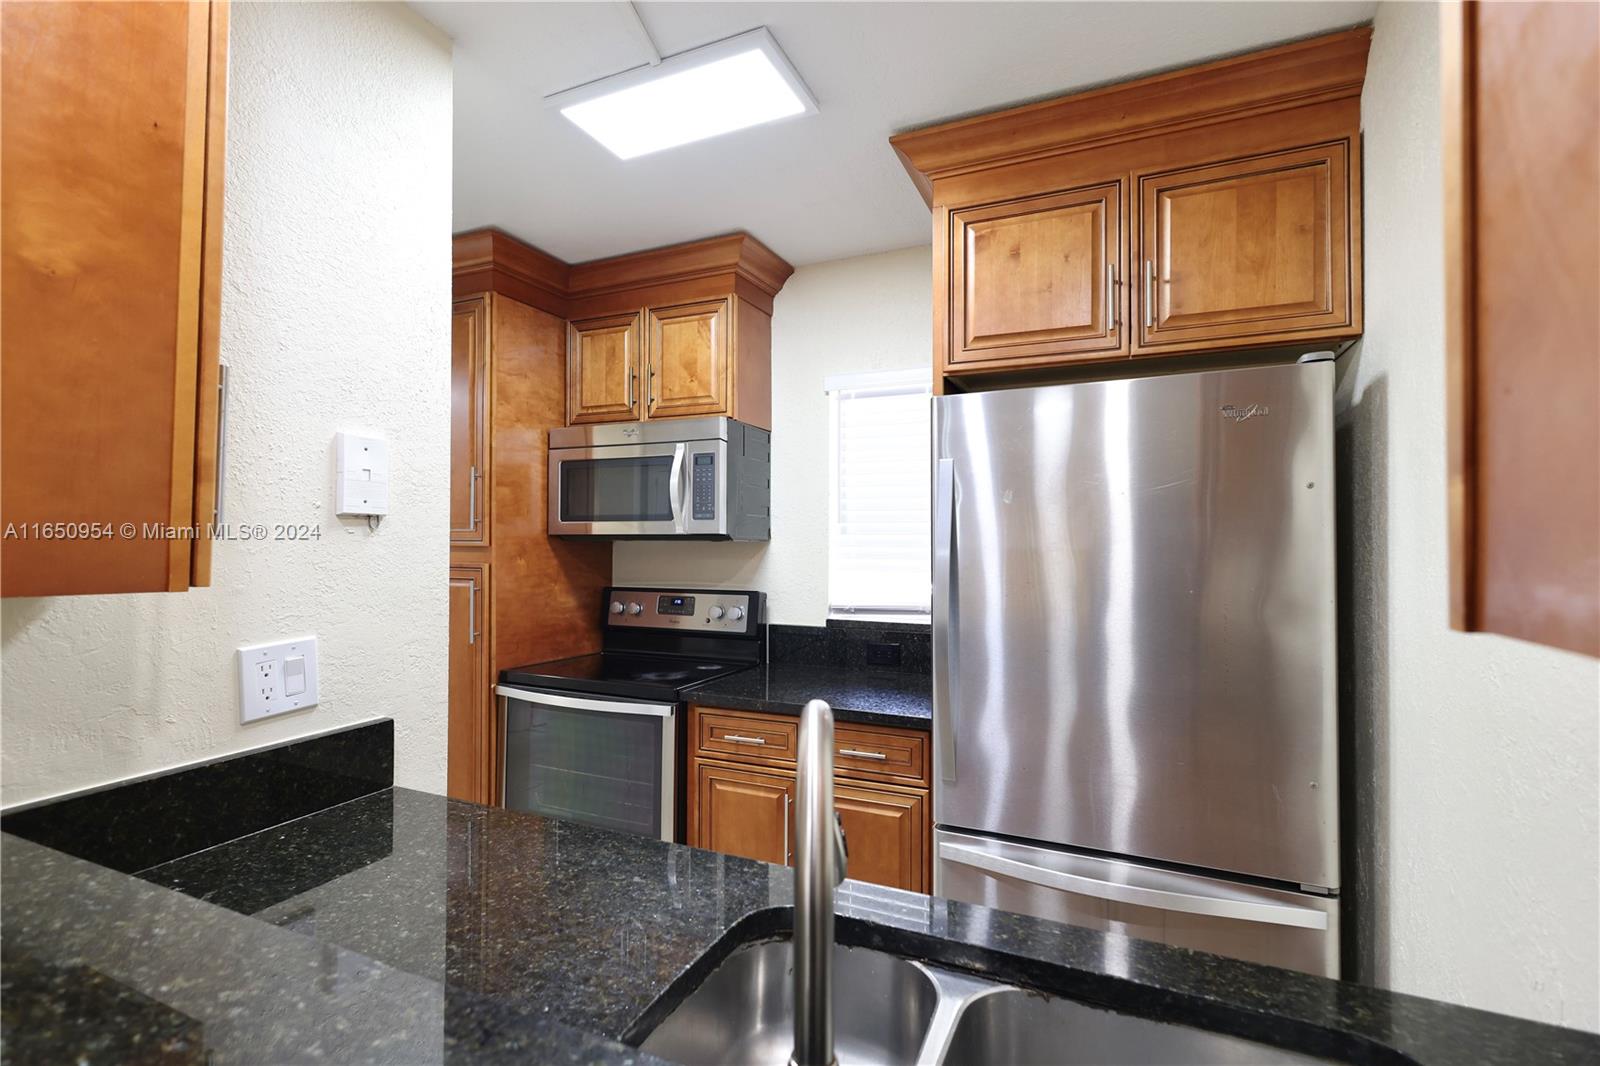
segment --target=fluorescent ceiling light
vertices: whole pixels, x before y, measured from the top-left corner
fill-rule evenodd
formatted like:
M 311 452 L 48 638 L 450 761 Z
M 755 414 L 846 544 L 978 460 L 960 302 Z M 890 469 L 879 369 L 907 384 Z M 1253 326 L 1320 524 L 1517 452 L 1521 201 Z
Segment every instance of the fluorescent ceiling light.
M 638 68 L 547 97 L 546 101 L 618 157 L 624 160 L 784 118 L 817 112 L 817 104 L 766 28 L 761 28 L 663 59 L 658 65 Z

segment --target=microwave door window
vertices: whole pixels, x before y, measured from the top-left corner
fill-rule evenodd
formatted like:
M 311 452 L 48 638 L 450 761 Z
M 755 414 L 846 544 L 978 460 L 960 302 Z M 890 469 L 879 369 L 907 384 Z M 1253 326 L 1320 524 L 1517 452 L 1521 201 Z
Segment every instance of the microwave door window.
M 674 457 L 669 455 L 611 459 L 564 460 L 560 463 L 561 520 L 565 522 L 596 523 L 611 522 L 673 521 L 669 481 Z

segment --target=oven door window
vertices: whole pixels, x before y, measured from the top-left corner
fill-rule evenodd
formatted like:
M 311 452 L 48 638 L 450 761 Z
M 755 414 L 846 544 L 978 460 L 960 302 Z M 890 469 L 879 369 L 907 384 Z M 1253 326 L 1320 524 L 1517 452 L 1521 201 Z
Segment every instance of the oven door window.
M 609 459 L 569 459 L 560 462 L 560 517 L 563 522 L 592 523 L 620 521 L 673 521 L 670 485 L 673 456 L 665 455 Z
M 558 707 L 524 700 L 508 700 L 506 716 L 505 806 L 652 837 L 662 836 L 663 789 L 663 718 L 653 716 L 620 714 Z

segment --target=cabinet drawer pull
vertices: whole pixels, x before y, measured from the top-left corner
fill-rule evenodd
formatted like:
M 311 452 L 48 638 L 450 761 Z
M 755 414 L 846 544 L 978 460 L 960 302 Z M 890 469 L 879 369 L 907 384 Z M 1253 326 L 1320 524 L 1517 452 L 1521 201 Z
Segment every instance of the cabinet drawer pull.
M 887 760 L 887 753 L 879 752 L 840 748 L 837 753 L 841 756 L 883 761 Z
M 755 745 L 764 745 L 767 743 L 764 737 L 753 737 L 736 734 L 724 734 L 721 739 L 735 743 Z
M 783 837 L 784 864 L 789 865 L 792 860 L 792 854 L 790 842 L 790 831 L 789 827 L 792 798 L 790 794 L 786 792 L 784 796 Z

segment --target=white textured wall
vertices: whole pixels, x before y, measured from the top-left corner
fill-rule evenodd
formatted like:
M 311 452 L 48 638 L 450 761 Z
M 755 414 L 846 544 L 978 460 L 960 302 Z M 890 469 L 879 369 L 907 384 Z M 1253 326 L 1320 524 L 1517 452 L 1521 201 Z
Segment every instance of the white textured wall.
M 449 43 L 403 5 L 235 4 L 232 10 L 221 354 L 231 373 L 225 494 L 229 522 L 317 524 L 319 541 L 216 544 L 212 587 L 187 593 L 4 600 L 0 796 L 10 804 L 382 716 L 396 719 L 398 782 L 442 792 L 445 778 L 452 82 Z M 309 632 L 320 637 L 320 707 L 241 727 L 234 648 Z M 333 434 L 354 426 L 379 431 L 391 442 L 391 513 L 378 531 L 333 514 Z
M 1356 764 L 1348 776 L 1356 817 L 1357 976 L 1394 989 L 1571 1026 L 1600 1030 L 1600 741 L 1600 666 L 1595 660 L 1501 637 L 1454 632 L 1448 625 L 1438 21 L 1434 5 L 1389 2 L 1380 5 L 1362 105 L 1365 139 L 1366 333 L 1344 371 L 1350 402 L 1340 430 L 1347 579 L 1347 710 L 1353 714 Z
M 695 587 L 744 587 L 769 594 L 769 622 L 793 625 L 823 625 L 828 610 L 827 503 L 828 406 L 822 382 L 832 374 L 931 366 L 931 258 L 927 247 L 914 248 L 816 264 L 797 269 L 776 298 L 773 317 L 772 540 L 766 543 L 692 542 L 618 542 L 614 550 L 613 578 L 616 583 L 674 583 Z

